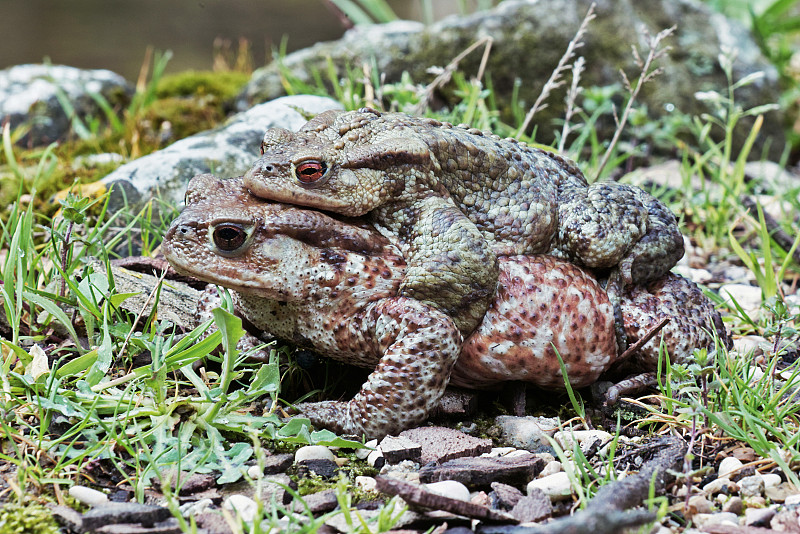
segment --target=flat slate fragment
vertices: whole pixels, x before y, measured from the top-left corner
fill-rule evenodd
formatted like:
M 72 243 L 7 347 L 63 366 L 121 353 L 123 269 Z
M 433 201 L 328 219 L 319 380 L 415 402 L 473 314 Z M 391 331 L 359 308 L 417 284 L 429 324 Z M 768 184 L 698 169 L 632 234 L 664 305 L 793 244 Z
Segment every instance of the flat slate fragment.
M 543 468 L 545 463 L 543 459 L 531 454 L 517 456 L 493 458 L 488 457 L 466 458 L 458 458 L 439 465 L 431 464 L 424 466 L 419 473 L 421 482 L 427 483 L 445 480 L 454 480 L 462 483 L 470 487 L 483 487 L 488 486 L 493 482 L 500 482 L 514 486 L 523 486 L 535 477 Z
M 442 463 L 457 458 L 469 456 L 476 456 L 491 451 L 492 445 L 491 439 L 483 439 L 475 437 L 460 431 L 444 427 L 432 426 L 428 427 L 420 427 L 403 431 L 399 435 L 421 445 L 421 452 L 420 463 L 425 464 L 432 462 Z
M 397 479 L 380 476 L 376 478 L 378 491 L 392 495 L 398 495 L 409 504 L 434 510 L 439 510 L 474 519 L 505 523 L 516 523 L 515 519 L 506 513 L 473 503 L 455 499 L 432 493 L 419 486 Z
M 492 482 L 491 487 L 492 491 L 489 495 L 493 507 L 505 510 L 511 510 L 524 495 L 518 488 L 498 482 Z
M 419 462 L 421 457 L 422 449 L 420 444 L 404 436 L 386 436 L 380 443 L 379 448 L 386 461 L 392 465 L 404 460 L 410 460 L 415 462 Z
M 553 508 L 550 498 L 540 490 L 535 490 L 528 496 L 523 496 L 514 506 L 509 513 L 521 523 L 536 522 L 548 518 L 553 514 Z
M 109 503 L 93 508 L 82 515 L 82 525 L 85 530 L 97 530 L 107 525 L 128 523 L 139 524 L 150 526 L 166 520 L 171 517 L 170 511 L 165 507 L 135 503 Z

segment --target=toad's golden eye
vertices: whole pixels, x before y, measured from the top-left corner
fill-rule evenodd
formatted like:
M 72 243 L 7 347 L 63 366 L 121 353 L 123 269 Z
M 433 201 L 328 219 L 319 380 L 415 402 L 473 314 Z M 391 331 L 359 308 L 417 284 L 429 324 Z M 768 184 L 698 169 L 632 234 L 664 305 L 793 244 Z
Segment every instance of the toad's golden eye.
M 216 227 L 213 232 L 213 239 L 214 243 L 221 251 L 228 252 L 233 252 L 243 245 L 247 237 L 247 233 L 241 225 L 230 223 L 225 223 Z
M 295 167 L 295 175 L 298 181 L 302 184 L 312 184 L 324 177 L 327 171 L 327 166 L 324 162 L 313 160 L 309 160 L 301 163 Z

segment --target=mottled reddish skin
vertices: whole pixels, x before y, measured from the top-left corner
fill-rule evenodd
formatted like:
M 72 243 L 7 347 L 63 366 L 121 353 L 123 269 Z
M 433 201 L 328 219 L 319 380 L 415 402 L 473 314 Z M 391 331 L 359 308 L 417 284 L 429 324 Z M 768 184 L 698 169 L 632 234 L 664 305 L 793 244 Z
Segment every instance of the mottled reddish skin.
M 407 265 L 395 246 L 364 222 L 338 219 L 319 212 L 259 200 L 247 194 L 239 179 L 221 181 L 209 175 L 200 175 L 189 184 L 186 209 L 172 225 L 162 246 L 166 257 L 178 271 L 233 289 L 237 308 L 255 327 L 339 361 L 375 369 L 353 400 L 302 404 L 302 411 L 316 424 L 340 432 L 378 437 L 413 426 L 424 420 L 450 382 L 472 388 L 489 387 L 509 380 L 524 381 L 552 389 L 564 385 L 551 342 L 563 358 L 572 384 L 589 385 L 616 360 L 613 310 L 608 297 L 593 277 L 580 268 L 550 256 L 517 256 L 500 259 L 499 288 L 487 314 L 465 343 L 450 316 L 417 300 L 397 295 Z M 692 283 L 671 275 L 668 283 L 693 299 L 680 299 L 673 308 L 685 316 L 666 337 L 675 348 L 672 359 L 687 358 L 693 346 L 709 346 L 712 338 L 704 331 L 718 316 Z M 635 317 L 639 306 L 669 309 L 672 295 L 668 290 L 648 298 L 646 291 L 639 296 L 645 304 L 626 303 L 629 316 Z M 634 339 L 640 329 L 630 327 L 629 334 Z M 233 228 L 241 229 L 241 245 Z

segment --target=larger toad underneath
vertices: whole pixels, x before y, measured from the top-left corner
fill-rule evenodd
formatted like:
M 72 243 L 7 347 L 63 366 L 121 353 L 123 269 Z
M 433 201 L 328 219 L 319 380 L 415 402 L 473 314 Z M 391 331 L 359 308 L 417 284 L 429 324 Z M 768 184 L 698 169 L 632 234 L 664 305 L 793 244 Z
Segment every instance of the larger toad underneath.
M 591 383 L 617 359 L 612 306 L 605 292 L 588 272 L 553 256 L 517 256 L 500 258 L 499 287 L 488 311 L 470 337 L 464 340 L 450 317 L 425 303 L 401 295 L 402 281 L 408 267 L 398 248 L 363 221 L 338 219 L 316 211 L 259 200 L 248 194 L 239 179 L 221 181 L 208 174 L 193 178 L 187 191 L 187 206 L 168 231 L 163 246 L 164 254 L 178 271 L 232 289 L 238 311 L 255 326 L 285 340 L 343 362 L 374 369 L 358 395 L 348 402 L 332 401 L 302 404 L 301 409 L 316 424 L 341 432 L 379 437 L 420 423 L 440 398 L 448 382 L 472 388 L 492 387 L 506 381 L 525 381 L 545 388 L 562 388 L 564 381 L 555 351 L 562 356 L 570 382 L 578 387 Z M 710 332 L 716 328 L 725 336 L 718 315 L 696 286 L 678 276 L 668 275 L 647 288 L 632 287 L 621 297 L 626 333 L 634 341 L 664 316 L 672 319 L 662 336 L 674 360 L 688 358 L 694 347 L 714 344 Z M 644 347 L 643 354 L 651 368 L 659 346 L 657 339 Z
M 463 333 L 469 333 L 478 324 L 494 296 L 499 272 L 496 256 L 522 254 L 551 253 L 592 269 L 618 268 L 618 287 L 655 280 L 667 272 L 683 254 L 683 242 L 673 213 L 655 198 L 635 187 L 613 183 L 588 183 L 576 165 L 557 155 L 482 131 L 398 113 L 383 113 L 367 108 L 352 112 L 329 111 L 320 114 L 296 132 L 274 127 L 263 136 L 262 156 L 245 176 L 245 185 L 258 197 L 326 210 L 349 216 L 368 215 L 383 233 L 399 245 L 408 264 L 399 293 L 433 306 L 452 317 Z

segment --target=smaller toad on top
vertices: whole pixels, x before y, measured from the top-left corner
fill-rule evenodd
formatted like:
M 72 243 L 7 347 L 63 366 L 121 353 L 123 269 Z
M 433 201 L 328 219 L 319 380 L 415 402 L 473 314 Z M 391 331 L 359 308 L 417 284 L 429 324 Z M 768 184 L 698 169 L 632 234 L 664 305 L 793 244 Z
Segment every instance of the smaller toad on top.
M 639 188 L 613 183 L 588 184 L 580 170 L 571 162 L 555 154 L 479 130 L 399 113 L 382 113 L 367 107 L 354 112 L 328 111 L 315 117 L 295 133 L 278 127 L 267 131 L 262 142 L 262 155 L 244 177 L 244 183 L 256 197 L 322 209 L 349 216 L 368 215 L 384 235 L 399 245 L 409 264 L 399 293 L 433 306 L 452 317 L 464 336 L 475 328 L 493 299 L 498 279 L 497 255 L 549 253 L 593 269 L 616 269 L 614 278 L 623 286 L 653 280 L 665 274 L 683 254 L 683 241 L 674 216 L 663 204 Z

